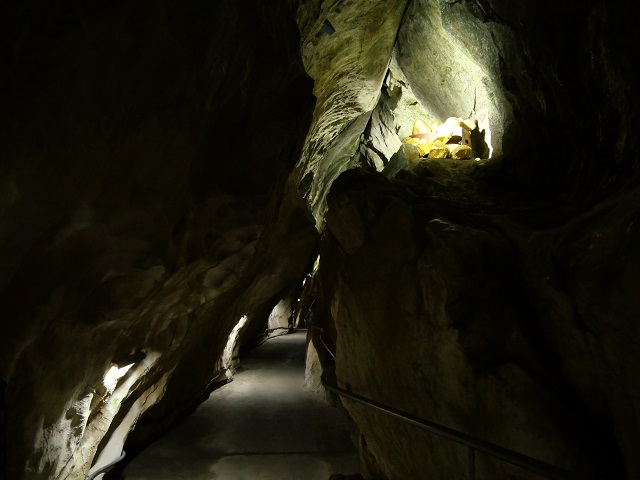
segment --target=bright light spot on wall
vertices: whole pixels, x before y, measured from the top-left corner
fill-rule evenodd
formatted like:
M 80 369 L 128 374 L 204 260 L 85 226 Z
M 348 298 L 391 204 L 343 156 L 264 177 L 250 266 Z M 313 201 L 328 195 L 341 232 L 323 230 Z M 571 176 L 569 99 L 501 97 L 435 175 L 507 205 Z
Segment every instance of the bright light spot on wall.
M 231 368 L 232 362 L 237 352 L 236 344 L 240 332 L 246 323 L 248 319 L 247 315 L 243 315 L 233 329 L 230 334 L 223 353 L 222 358 L 222 366 L 225 368 Z
M 84 458 L 91 458 L 95 453 L 106 432 L 112 427 L 112 423 L 121 409 L 122 403 L 136 383 L 149 372 L 162 355 L 158 351 L 144 350 L 119 360 L 115 360 L 112 366 L 106 374 L 104 383 L 107 388 L 107 376 L 111 386 L 131 370 L 127 378 L 122 380 L 118 385 L 111 389 L 103 396 L 99 414 L 99 420 L 90 422 L 87 428 L 88 432 L 83 439 L 83 443 L 76 452 Z M 136 400 L 115 430 L 98 456 L 94 460 L 91 470 L 95 471 L 119 458 L 123 449 L 124 440 L 132 428 L 131 427 L 143 412 L 155 404 L 164 394 L 166 382 L 173 369 L 163 376 L 156 384 L 155 380 L 152 386 Z M 103 478 L 101 473 L 95 479 Z
M 117 365 L 112 365 L 105 375 L 103 380 L 103 384 L 107 390 L 110 395 L 113 392 L 116 386 L 119 379 L 125 375 L 134 364 L 135 363 L 130 364 L 122 367 L 118 367 Z
M 74 394 L 62 411 L 59 420 L 45 424 L 44 415 L 39 420 L 40 424 L 33 448 L 39 455 L 39 462 L 29 467 L 28 472 L 43 475 L 46 469 L 50 474 L 45 478 L 85 478 L 87 462 L 91 462 L 106 434 L 113 427 L 113 422 L 120 410 L 123 401 L 141 378 L 148 373 L 162 355 L 160 353 L 145 349 L 113 360 L 102 378 L 102 385 L 96 385 L 94 390 L 88 394 L 86 385 L 79 385 L 77 398 Z M 121 436 L 113 434 L 100 454 L 101 459 L 93 471 L 119 457 L 122 451 L 123 438 L 129 432 L 131 423 L 124 425 Z M 148 391 L 137 402 L 142 402 L 137 411 L 151 407 L 164 393 L 164 387 L 171 370 L 158 382 L 154 380 Z M 59 462 L 62 446 L 72 448 L 71 457 L 65 457 L 64 462 Z M 101 478 L 102 474 L 97 476 L 96 480 Z M 113 443 L 114 447 L 108 447 Z
M 268 329 L 267 334 L 276 333 L 276 330 L 280 330 L 284 328 L 290 328 L 292 320 L 292 308 L 290 298 L 282 298 L 273 309 L 268 317 L 267 326 Z

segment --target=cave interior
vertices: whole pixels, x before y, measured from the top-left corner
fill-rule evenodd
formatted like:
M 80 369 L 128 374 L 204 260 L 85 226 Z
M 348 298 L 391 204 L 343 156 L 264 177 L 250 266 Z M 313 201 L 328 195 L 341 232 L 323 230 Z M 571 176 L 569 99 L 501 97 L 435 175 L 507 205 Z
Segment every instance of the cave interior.
M 83 479 L 92 468 L 116 460 L 123 449 L 135 455 L 229 383 L 242 357 L 268 335 L 294 325 L 308 327 L 307 384 L 321 393 L 320 374 L 331 369 L 342 387 L 403 411 L 512 449 L 587 479 L 640 479 L 640 294 L 639 73 L 638 31 L 626 17 L 633 8 L 628 0 L 341 0 L 58 2 L 8 0 L 0 6 L 0 331 L 1 478 L 14 480 Z M 365 479 L 466 478 L 466 450 L 353 401 L 327 396 L 348 417 Z M 477 479 L 527 479 L 541 478 L 487 456 L 477 457 Z M 456 119 L 449 135 L 440 131 L 448 118 Z

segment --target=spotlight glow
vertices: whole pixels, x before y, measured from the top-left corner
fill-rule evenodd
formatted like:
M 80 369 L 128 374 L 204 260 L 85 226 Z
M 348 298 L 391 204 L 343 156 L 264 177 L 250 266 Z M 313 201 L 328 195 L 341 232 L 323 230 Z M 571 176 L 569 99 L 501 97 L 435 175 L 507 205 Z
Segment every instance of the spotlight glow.
M 105 375 L 103 380 L 103 384 L 107 390 L 110 395 L 113 392 L 116 386 L 119 379 L 125 375 L 128 371 L 135 363 L 130 364 L 120 368 L 116 365 L 112 365 Z
M 248 319 L 247 315 L 243 315 L 233 329 L 230 334 L 223 353 L 222 358 L 222 366 L 225 368 L 230 368 L 234 357 L 236 352 L 236 343 L 240 332 L 246 323 Z

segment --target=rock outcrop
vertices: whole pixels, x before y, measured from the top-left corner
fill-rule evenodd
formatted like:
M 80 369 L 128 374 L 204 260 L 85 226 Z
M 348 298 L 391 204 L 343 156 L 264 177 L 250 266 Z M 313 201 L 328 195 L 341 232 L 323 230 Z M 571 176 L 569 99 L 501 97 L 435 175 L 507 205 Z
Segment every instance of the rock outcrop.
M 312 218 L 286 179 L 299 157 L 313 109 L 312 83 L 302 68 L 293 13 L 285 2 L 221 2 L 206 4 L 49 5 L 13 2 L 1 13 L 2 50 L 0 154 L 0 266 L 0 375 L 7 383 L 8 479 L 83 478 L 90 466 L 117 458 L 127 435 L 129 454 L 198 404 L 216 382 L 228 378 L 221 358 L 230 332 L 244 315 L 261 327 L 281 294 L 300 282 L 315 257 L 317 237 Z M 103 385 L 104 376 L 119 361 L 138 351 L 143 354 L 110 392 Z M 256 32 L 263 32 L 260 49 L 256 49 Z M 136 435 L 128 434 L 137 421 Z
M 640 360 L 634 352 L 640 330 L 631 317 L 640 307 L 632 293 L 639 270 L 635 225 L 638 211 L 638 99 L 638 57 L 628 50 L 638 39 L 614 20 L 622 4 L 564 2 L 436 1 L 416 0 L 407 4 L 381 88 L 356 152 L 347 148 L 324 158 L 349 158 L 334 169 L 357 162 L 364 172 L 347 172 L 336 180 L 328 197 L 318 300 L 314 316 L 324 333 L 323 342 L 316 331 L 313 342 L 323 365 L 333 364 L 322 343 L 336 352 L 338 377 L 347 388 L 429 420 L 434 420 L 577 472 L 579 478 L 638 478 L 640 469 L 636 456 L 639 382 L 630 374 Z M 465 473 L 467 451 L 352 403 L 344 401 L 359 430 L 362 457 L 369 478 L 415 478 L 417 472 L 431 478 L 451 478 Z M 479 128 L 470 141 L 493 146 L 476 162 L 422 157 L 415 143 L 402 144 L 416 118 L 445 118 L 456 115 L 478 118 Z M 530 477 L 484 457 L 477 459 L 480 478 Z M 337 144 L 329 141 L 313 148 L 328 149 Z
M 347 172 L 336 181 L 330 195 L 320 274 L 322 307 L 317 315 L 331 345 L 335 345 L 337 376 L 347 389 L 429 421 L 434 421 L 575 472 L 579 478 L 623 478 L 625 466 L 631 479 L 639 467 L 634 453 L 639 425 L 634 421 L 639 384 L 627 368 L 640 360 L 634 345 L 640 332 L 633 316 L 640 306 L 631 286 L 637 283 L 638 233 L 634 227 L 639 212 L 638 191 L 625 193 L 562 226 L 546 229 L 532 225 L 523 206 L 486 206 L 481 210 L 424 196 L 416 202 L 416 191 L 406 182 L 390 182 L 377 173 Z M 371 478 L 412 478 L 416 471 L 435 479 L 463 476 L 467 469 L 465 448 L 346 399 L 342 401 L 359 428 L 362 457 Z M 481 455 L 477 462 L 479 478 L 536 478 Z

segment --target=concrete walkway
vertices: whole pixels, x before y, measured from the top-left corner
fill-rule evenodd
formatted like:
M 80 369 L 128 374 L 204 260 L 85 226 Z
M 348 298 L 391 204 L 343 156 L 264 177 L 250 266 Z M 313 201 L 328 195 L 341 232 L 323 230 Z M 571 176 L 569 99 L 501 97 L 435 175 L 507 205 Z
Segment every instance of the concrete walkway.
M 243 359 L 233 382 L 212 393 L 211 397 L 177 428 L 150 446 L 131 462 L 123 472 L 126 480 L 328 480 L 333 473 L 350 474 L 359 472 L 357 453 L 336 410 L 315 394 L 303 389 L 306 332 L 301 331 L 272 339 L 250 353 Z

